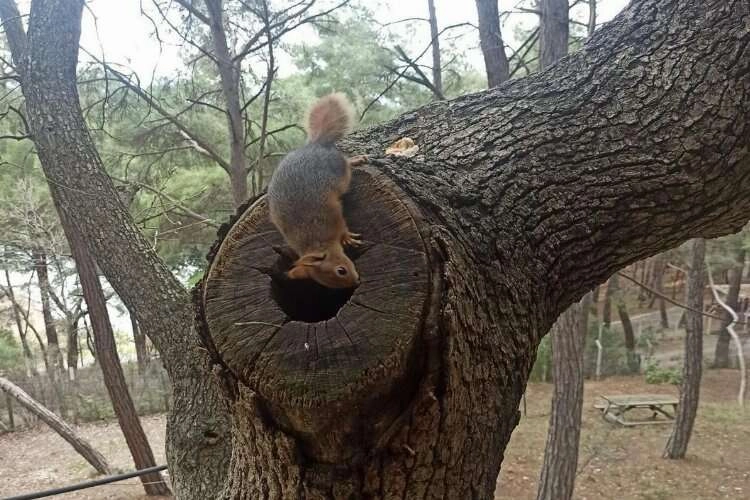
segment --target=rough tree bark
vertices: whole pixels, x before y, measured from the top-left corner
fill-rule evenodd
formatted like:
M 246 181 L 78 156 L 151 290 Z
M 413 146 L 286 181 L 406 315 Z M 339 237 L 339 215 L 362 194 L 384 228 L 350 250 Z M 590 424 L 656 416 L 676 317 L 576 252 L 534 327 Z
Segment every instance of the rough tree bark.
M 705 288 L 705 239 L 696 239 L 693 243 L 691 263 L 687 279 L 687 294 L 686 305 L 693 310 L 686 311 L 687 319 L 685 345 L 685 355 L 683 365 L 683 377 L 680 393 L 680 400 L 673 429 L 663 454 L 664 458 L 681 459 L 685 457 L 698 407 L 702 372 L 703 336 L 703 316 L 696 311 L 703 311 L 703 296 Z
M 544 69 L 550 66 L 566 55 L 568 51 L 569 25 L 569 7 L 568 0 L 542 0 L 540 4 L 540 68 Z
M 436 91 L 434 95 L 435 99 L 442 99 L 443 94 L 442 72 L 439 33 L 434 0 L 428 0 L 428 9 L 431 39 L 432 45 L 431 49 L 432 55 L 432 73 L 433 79 L 432 83 Z
M 97 273 L 96 266 L 76 228 L 72 226 L 67 214 L 60 212 L 60 219 L 74 259 L 81 287 L 88 310 L 94 337 L 94 342 L 103 380 L 111 401 L 113 409 L 137 470 L 153 467 L 157 465 L 149 443 L 141 424 L 138 414 L 128 389 L 117 351 L 115 340 L 108 314 L 106 300 Z M 145 492 L 149 495 L 167 495 L 171 492 L 158 471 L 140 476 Z
M 551 330 L 554 386 L 548 432 L 537 498 L 539 500 L 564 500 L 572 498 L 578 461 L 579 440 L 583 402 L 584 374 L 584 358 L 585 342 L 588 330 L 588 319 L 591 303 L 591 294 L 587 294 L 580 302 L 570 307 L 560 316 Z
M 498 0 L 476 0 L 477 9 L 480 44 L 484 59 L 489 88 L 495 87 L 509 79 L 509 62 L 506 55 L 501 31 L 498 4 Z
M 174 280 L 133 227 L 105 176 L 80 116 L 74 82 L 81 1 L 34 0 L 29 21 L 31 66 L 23 82 L 33 136 L 56 202 L 79 216 L 75 220 L 111 282 L 119 281 L 118 295 L 135 303 L 140 323 L 156 329 L 153 336 L 171 373 L 178 404 L 170 420 L 171 466 L 187 484 L 180 498 L 212 498 L 217 494 L 198 483 L 219 484 L 211 479 L 220 464 L 202 425 L 209 415 L 224 419 L 221 404 L 230 402 L 234 440 L 226 495 L 235 498 L 346 498 L 359 495 L 374 498 L 492 498 L 505 446 L 519 418 L 518 409 L 538 342 L 560 312 L 621 267 L 695 237 L 714 237 L 740 230 L 750 214 L 750 64 L 747 2 L 719 0 L 638 0 L 592 37 L 583 50 L 541 74 L 509 82 L 489 91 L 427 106 L 389 123 L 354 134 L 341 143 L 348 153 L 370 153 L 374 166 L 358 175 L 385 178 L 399 186 L 385 189 L 404 204 L 398 215 L 412 237 L 396 245 L 378 243 L 356 259 L 376 266 L 383 257 L 411 255 L 422 263 L 389 275 L 371 267 L 362 277 L 383 283 L 428 280 L 421 296 L 426 311 L 403 312 L 415 300 L 407 286 L 369 290 L 384 299 L 355 304 L 360 288 L 344 306 L 385 319 L 383 323 L 359 322 L 359 330 L 386 328 L 399 333 L 399 343 L 356 344 L 373 364 L 361 365 L 348 345 L 323 346 L 319 366 L 334 362 L 347 369 L 333 384 L 357 390 L 334 395 L 323 385 L 282 385 L 287 376 L 299 379 L 315 361 L 292 372 L 265 372 L 238 349 L 212 352 L 244 375 L 241 381 L 227 370 L 220 372 L 225 391 L 221 400 L 205 354 L 197 348 Z M 380 158 L 385 147 L 404 135 L 421 145 L 418 156 Z M 306 405 L 318 390 L 336 400 L 359 399 L 363 406 Z M 372 220 L 363 207 L 346 215 L 364 220 L 367 239 L 388 220 Z M 300 358 L 283 356 L 292 345 L 262 353 L 265 360 L 293 364 Z M 278 324 L 251 315 L 232 326 L 276 328 Z M 388 321 L 388 310 L 379 309 L 380 301 L 399 306 L 401 314 Z M 247 375 L 265 376 L 262 390 L 253 392 Z M 270 284 L 241 279 L 238 291 Z M 299 432 L 327 421 L 326 432 Z M 261 313 L 278 314 L 271 299 Z M 411 320 L 412 331 L 391 327 Z M 191 457 L 200 457 L 200 468 L 189 468 Z M 9 37 L 23 28 L 6 25 Z M 205 437 L 187 445 L 197 430 Z M 174 428 L 182 419 L 197 425 Z M 317 323 L 310 323 L 310 334 L 320 332 Z M 360 182 L 352 195 L 371 185 Z M 373 387 L 404 390 L 370 392 Z M 193 402 L 185 404 L 188 383 Z M 357 429 L 344 439 L 340 430 Z M 176 460 L 175 446 L 186 454 Z M 404 248 L 421 244 L 425 251 Z M 222 431 L 223 420 L 210 428 Z M 333 355 L 330 347 L 346 348 Z
M 30 412 L 34 414 L 48 425 L 59 435 L 64 439 L 89 463 L 101 474 L 110 474 L 110 468 L 103 456 L 90 445 L 87 441 L 76 434 L 74 429 L 52 412 L 36 401 L 20 388 L 5 378 L 0 377 L 0 389 L 12 397 Z
M 231 443 L 226 404 L 222 399 L 217 380 L 212 374 L 210 361 L 193 330 L 193 316 L 188 293 L 160 260 L 136 227 L 105 172 L 81 112 L 76 83 L 82 0 L 32 0 L 27 39 L 15 3 L 11 0 L 0 0 L 0 15 L 15 65 L 20 76 L 32 135 L 57 210 L 72 214 L 72 222 L 84 237 L 87 245 L 110 283 L 128 308 L 135 311 L 140 326 L 156 347 L 172 382 L 173 404 L 167 425 L 167 456 L 175 493 L 180 498 L 211 498 L 225 481 Z
M 730 367 L 730 347 L 731 337 L 727 329 L 727 325 L 733 320 L 729 313 L 725 312 L 720 328 L 715 348 L 713 368 L 726 368 Z M 726 299 L 726 304 L 734 310 L 738 310 L 738 304 L 742 281 L 742 277 L 745 264 L 745 250 L 740 250 L 737 254 L 734 266 L 730 269 L 729 276 L 729 284 Z
M 541 73 L 484 92 L 426 106 L 393 121 L 349 136 L 340 144 L 348 154 L 370 154 L 372 167 L 359 169 L 346 215 L 371 246 L 354 255 L 364 281 L 334 317 L 305 323 L 287 311 L 290 299 L 270 267 L 275 258 L 268 242 L 279 240 L 264 220 L 263 200 L 244 211 L 215 251 L 198 305 L 204 309 L 206 345 L 227 368 L 223 373 L 233 414 L 234 450 L 225 497 L 380 498 L 492 498 L 502 454 L 517 420 L 520 400 L 540 337 L 565 308 L 624 266 L 695 237 L 714 237 L 741 229 L 750 214 L 750 39 L 748 2 L 716 0 L 639 0 L 593 35 L 581 51 Z M 387 145 L 406 135 L 420 144 L 420 153 L 412 158 L 382 157 Z M 374 201 L 387 202 L 386 192 L 405 204 L 390 216 Z
M 551 404 L 551 410 L 544 456 L 537 495 L 537 500 L 567 500 L 572 497 L 578 461 L 578 452 L 583 400 L 584 360 L 585 341 L 588 330 L 588 316 L 591 305 L 591 294 L 589 293 L 578 303 L 568 308 L 557 320 L 550 333 L 551 337 L 553 380 L 554 387 Z M 540 22 L 540 46 L 544 47 L 556 42 L 563 38 L 567 39 L 568 23 L 568 8 L 555 14 L 564 16 L 565 23 L 555 23 L 549 27 L 550 16 L 542 16 Z M 547 60 L 540 63 L 540 70 L 546 69 L 545 63 L 550 64 L 567 54 L 567 44 L 560 50 L 551 51 L 558 57 L 553 61 Z M 554 9 L 556 0 L 541 0 L 542 12 Z M 558 33 L 555 29 L 565 29 L 565 34 Z

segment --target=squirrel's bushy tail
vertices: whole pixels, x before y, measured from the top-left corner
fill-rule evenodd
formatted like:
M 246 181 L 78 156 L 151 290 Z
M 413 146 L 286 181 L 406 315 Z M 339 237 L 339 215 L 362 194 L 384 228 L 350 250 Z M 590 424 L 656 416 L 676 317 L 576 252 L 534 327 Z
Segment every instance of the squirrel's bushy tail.
M 354 119 L 354 110 L 347 97 L 342 93 L 333 93 L 319 99 L 309 110 L 306 121 L 306 129 L 309 143 L 336 142 L 345 136 L 351 129 Z

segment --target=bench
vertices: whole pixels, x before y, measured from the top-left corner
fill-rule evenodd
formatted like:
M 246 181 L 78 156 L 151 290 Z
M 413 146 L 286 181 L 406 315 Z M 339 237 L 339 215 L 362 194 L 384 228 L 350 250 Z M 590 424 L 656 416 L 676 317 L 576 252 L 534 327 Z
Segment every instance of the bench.
M 593 405 L 602 412 L 602 417 L 607 421 L 626 426 L 672 423 L 680 400 L 676 396 L 644 394 L 637 395 L 599 395 L 600 401 Z M 628 417 L 628 413 L 634 410 L 644 410 L 649 410 L 653 413 L 650 418 L 634 420 Z

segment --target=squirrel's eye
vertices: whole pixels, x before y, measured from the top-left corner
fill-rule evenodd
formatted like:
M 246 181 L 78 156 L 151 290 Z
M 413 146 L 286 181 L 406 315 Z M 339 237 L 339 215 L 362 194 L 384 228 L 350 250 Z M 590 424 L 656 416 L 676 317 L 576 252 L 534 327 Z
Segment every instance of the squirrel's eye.
M 341 266 L 340 266 L 336 268 L 336 274 L 340 276 L 345 276 L 347 275 L 347 271 L 345 267 Z

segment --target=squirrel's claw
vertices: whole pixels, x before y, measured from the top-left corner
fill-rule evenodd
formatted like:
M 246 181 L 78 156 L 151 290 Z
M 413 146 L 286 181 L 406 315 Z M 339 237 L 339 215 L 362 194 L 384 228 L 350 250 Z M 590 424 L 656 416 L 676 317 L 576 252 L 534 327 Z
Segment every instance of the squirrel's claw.
M 342 245 L 347 246 L 357 246 L 362 244 L 362 242 L 359 238 L 362 236 L 360 234 L 356 233 L 349 232 L 347 231 L 342 238 Z

